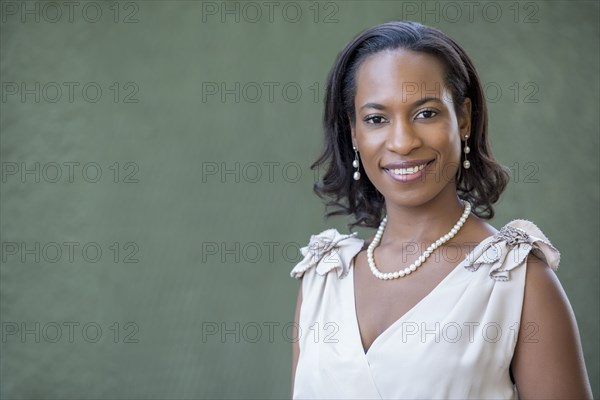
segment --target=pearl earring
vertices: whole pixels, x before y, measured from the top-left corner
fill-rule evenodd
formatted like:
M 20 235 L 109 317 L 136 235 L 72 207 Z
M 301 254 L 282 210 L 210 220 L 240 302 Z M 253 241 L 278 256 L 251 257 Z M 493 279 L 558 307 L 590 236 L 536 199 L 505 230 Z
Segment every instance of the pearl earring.
M 359 180 L 361 175 L 359 171 L 359 161 L 357 148 L 354 146 L 353 145 L 353 149 L 355 153 L 355 158 L 353 162 L 352 161 L 352 166 L 356 169 L 353 175 L 353 179 L 357 181 Z
M 470 162 L 471 161 L 467 160 L 467 154 L 471 153 L 470 152 L 470 149 L 467 143 L 467 141 L 469 137 L 469 135 L 466 135 L 465 138 L 465 142 L 464 146 L 463 151 L 465 155 L 465 159 L 463 162 L 463 166 L 465 169 L 469 169 L 470 167 Z

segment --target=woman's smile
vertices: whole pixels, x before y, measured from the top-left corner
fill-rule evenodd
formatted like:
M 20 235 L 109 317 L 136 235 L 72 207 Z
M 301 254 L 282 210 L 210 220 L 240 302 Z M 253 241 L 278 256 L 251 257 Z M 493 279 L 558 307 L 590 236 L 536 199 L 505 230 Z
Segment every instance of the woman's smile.
M 434 163 L 435 159 L 430 160 L 420 160 L 401 162 L 397 162 L 386 165 L 383 169 L 387 175 L 391 177 L 393 180 L 404 183 L 416 181 L 426 174 L 427 170 Z

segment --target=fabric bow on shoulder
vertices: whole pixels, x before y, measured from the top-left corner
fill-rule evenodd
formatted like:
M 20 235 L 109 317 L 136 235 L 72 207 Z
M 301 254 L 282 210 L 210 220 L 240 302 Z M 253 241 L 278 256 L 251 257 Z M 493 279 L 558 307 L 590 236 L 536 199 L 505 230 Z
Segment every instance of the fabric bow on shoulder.
M 339 278 L 345 277 L 348 273 L 351 260 L 362 248 L 364 241 L 356 236 L 356 232 L 346 235 L 342 235 L 335 229 L 328 229 L 317 235 L 312 235 L 308 245 L 299 249 L 305 258 L 295 266 L 290 273 L 291 277 L 298 279 L 302 277 L 305 271 L 316 266 L 316 272 L 322 276 L 335 269 Z
M 560 259 L 560 252 L 551 244 L 549 240 L 534 223 L 526 220 L 514 220 L 503 227 L 480 248 L 476 248 L 467 258 L 465 268 L 471 271 L 475 271 L 482 265 L 490 265 L 489 275 L 492 279 L 504 281 L 509 280 L 511 270 L 525 263 L 527 256 L 531 252 L 549 265 L 553 270 L 557 270 Z

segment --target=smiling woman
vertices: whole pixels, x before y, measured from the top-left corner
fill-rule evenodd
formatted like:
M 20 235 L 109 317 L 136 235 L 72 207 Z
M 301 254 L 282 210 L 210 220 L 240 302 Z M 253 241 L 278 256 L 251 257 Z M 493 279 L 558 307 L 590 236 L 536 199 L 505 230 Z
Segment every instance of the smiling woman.
M 493 206 L 508 183 L 507 171 L 494 160 L 487 138 L 487 110 L 478 74 L 464 50 L 443 32 L 414 22 L 398 21 L 379 25 L 360 34 L 341 51 L 328 77 L 325 111 L 326 149 L 312 167 L 327 166 L 327 172 L 314 191 L 335 209 L 326 215 L 354 215 L 355 225 L 379 229 L 369 241 L 331 229 L 314 236 L 302 251 L 304 258 L 290 273 L 302 281 L 295 313 L 300 337 L 294 345 L 292 398 L 591 398 L 576 321 L 567 298 L 555 274 L 561 254 L 532 222 L 516 219 L 498 230 L 484 221 L 494 216 Z M 323 329 L 323 335 L 307 333 Z

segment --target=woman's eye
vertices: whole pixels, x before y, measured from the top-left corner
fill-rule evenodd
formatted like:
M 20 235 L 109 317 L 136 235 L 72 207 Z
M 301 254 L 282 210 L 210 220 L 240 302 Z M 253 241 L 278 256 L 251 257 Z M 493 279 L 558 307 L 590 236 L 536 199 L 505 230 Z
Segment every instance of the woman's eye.
M 369 124 L 378 124 L 383 123 L 385 118 L 381 116 L 377 115 L 370 115 L 372 116 L 368 116 L 363 120 Z
M 437 112 L 435 110 L 427 109 L 422 111 L 417 114 L 417 117 L 420 115 L 423 115 L 423 118 L 417 118 L 418 119 L 428 119 L 432 118 L 437 115 Z

